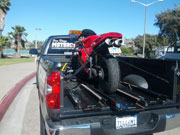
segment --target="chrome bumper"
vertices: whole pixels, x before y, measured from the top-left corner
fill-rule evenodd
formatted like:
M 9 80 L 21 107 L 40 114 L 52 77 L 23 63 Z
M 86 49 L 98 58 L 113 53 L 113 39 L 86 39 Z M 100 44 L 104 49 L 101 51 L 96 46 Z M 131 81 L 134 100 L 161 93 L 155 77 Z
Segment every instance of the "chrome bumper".
M 180 127 L 180 113 L 176 113 L 178 114 L 166 115 L 166 123 L 165 130 L 169 130 L 175 128 Z
M 95 123 L 83 124 L 67 126 L 62 126 L 57 124 L 53 124 L 53 122 L 47 121 L 45 122 L 47 134 L 50 135 L 97 135 L 106 135 L 102 127 L 101 129 L 101 124 L 99 123 Z M 146 133 L 150 133 L 159 132 L 172 129 L 175 128 L 180 127 L 180 113 L 175 113 L 177 114 L 164 115 L 160 115 L 159 118 L 158 122 L 150 129 L 148 129 L 144 132 Z M 138 133 L 142 133 L 141 130 L 142 132 L 141 128 L 137 127 L 139 130 L 131 134 Z M 160 131 L 158 127 L 162 127 L 160 126 L 165 127 L 162 129 Z M 165 123 L 161 122 L 165 120 Z M 106 128 L 105 130 L 107 130 Z
M 46 134 L 51 135 L 91 135 L 92 133 L 92 129 L 96 129 L 97 127 L 99 130 L 100 124 L 101 123 L 94 123 L 79 125 L 65 126 L 61 126 L 53 127 L 53 128 L 49 126 L 47 122 L 46 123 L 46 130 L 48 133 Z

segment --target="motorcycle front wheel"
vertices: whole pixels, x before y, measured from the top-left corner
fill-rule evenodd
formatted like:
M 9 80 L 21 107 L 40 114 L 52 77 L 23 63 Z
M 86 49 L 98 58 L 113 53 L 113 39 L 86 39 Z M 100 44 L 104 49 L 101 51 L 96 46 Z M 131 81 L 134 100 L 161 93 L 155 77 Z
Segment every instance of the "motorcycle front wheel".
M 110 55 L 102 57 L 101 57 L 99 65 L 101 70 L 100 69 L 99 77 L 100 75 L 99 83 L 99 87 L 106 93 L 111 94 L 115 92 L 119 86 L 120 78 L 120 69 L 117 59 Z

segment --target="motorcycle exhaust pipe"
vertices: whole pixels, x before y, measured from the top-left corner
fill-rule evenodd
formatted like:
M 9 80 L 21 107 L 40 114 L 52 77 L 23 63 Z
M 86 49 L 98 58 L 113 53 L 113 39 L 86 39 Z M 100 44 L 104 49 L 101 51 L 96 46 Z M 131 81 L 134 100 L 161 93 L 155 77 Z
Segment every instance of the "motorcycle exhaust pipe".
M 112 46 L 114 43 L 115 42 L 111 39 L 109 38 L 108 37 L 105 41 L 106 44 L 110 46 Z
M 121 40 L 123 39 L 119 39 L 115 40 L 115 45 L 118 47 L 120 47 L 123 41 Z
M 120 47 L 123 41 L 121 40 L 123 39 L 118 39 L 114 40 L 114 39 L 107 38 L 105 41 L 105 43 L 109 46 L 113 46 Z

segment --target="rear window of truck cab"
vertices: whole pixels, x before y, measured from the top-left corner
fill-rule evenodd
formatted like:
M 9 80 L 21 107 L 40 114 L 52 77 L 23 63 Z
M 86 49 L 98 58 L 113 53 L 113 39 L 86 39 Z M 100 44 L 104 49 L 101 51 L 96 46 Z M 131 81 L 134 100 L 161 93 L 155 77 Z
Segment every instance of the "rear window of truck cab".
M 76 39 L 74 38 L 69 37 L 65 38 L 60 37 L 58 38 L 52 38 L 52 41 L 51 39 L 48 51 L 48 54 L 53 55 L 53 54 L 55 55 L 59 55 L 57 54 L 62 55 L 72 55 L 72 51 L 73 51 L 75 47 L 75 43 Z

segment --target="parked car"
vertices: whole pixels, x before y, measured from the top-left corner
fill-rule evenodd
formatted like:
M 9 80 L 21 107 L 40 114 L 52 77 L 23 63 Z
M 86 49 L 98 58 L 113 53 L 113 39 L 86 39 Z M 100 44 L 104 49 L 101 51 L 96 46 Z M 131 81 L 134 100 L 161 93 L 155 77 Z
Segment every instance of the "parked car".
M 164 56 L 166 54 L 168 46 L 162 46 L 164 47 L 156 48 L 155 52 L 155 56 L 158 57 Z
M 171 45 L 168 47 L 166 52 L 164 56 L 158 57 L 161 59 L 171 59 L 180 60 L 180 43 L 176 43 L 176 44 Z

